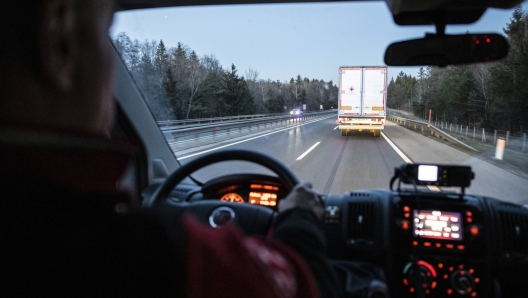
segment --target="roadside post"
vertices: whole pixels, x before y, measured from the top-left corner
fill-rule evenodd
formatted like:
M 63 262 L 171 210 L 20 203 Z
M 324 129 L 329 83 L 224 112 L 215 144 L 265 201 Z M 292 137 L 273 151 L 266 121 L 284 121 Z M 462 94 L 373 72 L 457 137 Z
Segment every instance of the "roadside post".
M 432 110 L 431 108 L 429 111 L 429 116 L 428 127 L 430 127 L 431 122 Z
M 497 130 L 495 130 L 494 133 L 494 144 L 496 144 L 497 136 Z
M 498 137 L 497 143 L 495 155 L 495 158 L 501 160 L 503 159 L 505 144 L 505 142 L 504 138 L 500 137 L 499 139 Z

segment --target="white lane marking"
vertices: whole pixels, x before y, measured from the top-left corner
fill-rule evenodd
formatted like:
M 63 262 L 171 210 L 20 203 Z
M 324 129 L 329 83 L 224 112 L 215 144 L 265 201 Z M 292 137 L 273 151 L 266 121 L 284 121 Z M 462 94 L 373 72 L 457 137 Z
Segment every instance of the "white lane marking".
M 404 161 L 408 163 L 413 164 L 413 162 L 387 137 L 386 136 L 382 131 L 381 134 L 389 144 L 400 156 Z M 441 191 L 437 186 L 431 185 L 427 185 L 428 189 L 432 191 L 439 192 Z
M 426 186 L 430 189 L 429 190 L 437 192 L 440 192 L 441 191 L 437 186 L 431 185 Z
M 303 158 L 309 153 L 317 146 L 321 143 L 319 142 L 318 142 L 311 147 L 309 149 L 296 159 L 297 160 L 301 160 Z
M 339 126 L 337 126 L 332 130 L 336 130 Z
M 396 152 L 406 163 L 410 163 L 411 164 L 413 163 L 398 147 L 387 137 L 386 136 L 382 131 L 381 134 L 382 136 Z
M 181 160 L 206 153 L 224 148 L 238 144 L 242 143 L 259 138 L 276 133 L 287 130 L 317 122 L 323 120 L 333 117 L 333 116 L 329 117 L 328 117 L 312 121 L 313 122 L 308 122 L 283 129 L 265 134 L 254 137 L 236 142 L 213 148 L 199 152 L 181 157 L 176 160 Z

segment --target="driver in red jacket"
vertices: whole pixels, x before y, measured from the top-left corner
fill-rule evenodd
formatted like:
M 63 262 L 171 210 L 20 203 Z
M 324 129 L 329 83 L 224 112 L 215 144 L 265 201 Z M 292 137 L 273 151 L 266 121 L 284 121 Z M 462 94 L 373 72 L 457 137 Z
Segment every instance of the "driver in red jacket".
M 325 240 L 321 225 L 322 207 L 309 184 L 299 184 L 279 206 L 279 215 L 272 236 L 266 239 L 244 237 L 234 226 L 215 230 L 198 224 L 193 218 L 179 214 L 177 210 L 150 210 L 134 211 L 138 199 L 126 189 L 122 175 L 134 161 L 134 148 L 109 138 L 114 115 L 113 89 L 114 81 L 114 56 L 107 32 L 114 16 L 111 0 L 42 0 L 32 1 L 2 0 L 0 4 L 0 105 L 0 183 L 2 191 L 0 269 L 3 273 L 0 283 L 0 296 L 124 296 L 251 297 L 302 297 L 335 296 L 337 291 L 325 252 Z

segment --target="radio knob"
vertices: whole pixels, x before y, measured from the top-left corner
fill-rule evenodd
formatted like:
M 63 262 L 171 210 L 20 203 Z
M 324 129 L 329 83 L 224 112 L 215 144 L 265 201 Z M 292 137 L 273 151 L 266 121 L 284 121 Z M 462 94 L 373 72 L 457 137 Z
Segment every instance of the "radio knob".
M 454 272 L 451 277 L 451 282 L 454 289 L 459 293 L 463 295 L 467 294 L 471 292 L 475 289 L 475 285 L 473 276 L 468 272 L 464 270 L 461 270 Z
M 424 289 L 430 288 L 433 281 L 436 277 L 436 272 L 431 265 L 423 261 L 418 261 L 418 264 L 412 265 L 412 263 L 408 263 L 408 264 L 404 270 L 404 274 L 406 274 L 410 280 L 411 284 L 417 287 L 421 287 Z

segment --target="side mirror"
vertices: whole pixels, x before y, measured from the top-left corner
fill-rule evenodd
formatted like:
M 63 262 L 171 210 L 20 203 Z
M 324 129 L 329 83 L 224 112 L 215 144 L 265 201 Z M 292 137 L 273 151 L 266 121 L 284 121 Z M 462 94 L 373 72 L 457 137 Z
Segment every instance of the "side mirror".
M 496 34 L 465 34 L 463 35 L 428 35 L 424 38 L 399 42 L 391 44 L 387 49 L 385 53 L 385 64 L 389 66 L 411 66 L 430 65 L 443 66 L 457 64 L 463 64 L 492 61 L 504 58 L 508 52 L 508 44 L 506 40 L 502 35 Z

